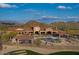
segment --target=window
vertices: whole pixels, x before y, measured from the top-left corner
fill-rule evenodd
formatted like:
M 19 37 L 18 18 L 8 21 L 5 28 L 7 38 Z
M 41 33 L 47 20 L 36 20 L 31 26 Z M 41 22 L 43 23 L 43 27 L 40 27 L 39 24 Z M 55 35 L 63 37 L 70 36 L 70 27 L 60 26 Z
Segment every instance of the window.
M 53 32 L 53 36 L 55 36 L 55 37 L 59 36 L 59 34 L 55 32 Z
M 45 34 L 50 35 L 51 35 L 51 31 L 49 31 Z
M 36 30 L 35 34 L 39 35 L 39 32 L 37 31 Z
M 45 35 L 45 32 L 41 32 L 41 35 Z

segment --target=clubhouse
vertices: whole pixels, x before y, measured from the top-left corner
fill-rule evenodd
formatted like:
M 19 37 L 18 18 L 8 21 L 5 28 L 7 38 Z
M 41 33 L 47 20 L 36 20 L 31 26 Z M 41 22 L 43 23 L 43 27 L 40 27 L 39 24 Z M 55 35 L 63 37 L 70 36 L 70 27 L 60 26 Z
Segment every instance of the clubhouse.
M 12 42 L 24 43 L 28 44 L 26 43 L 33 43 L 34 39 L 35 38 L 37 38 L 34 36 L 39 36 L 37 37 L 44 36 L 49 36 L 60 37 L 58 36 L 63 37 L 67 36 L 65 35 L 67 34 L 63 31 L 59 30 L 55 30 L 51 28 L 47 27 L 42 27 L 42 28 L 38 26 L 30 28 L 27 28 L 23 29 L 25 28 L 20 28 L 10 29 L 9 32 L 16 32 L 17 34 L 12 40 Z
M 47 27 L 42 27 L 42 28 L 38 26 L 30 28 L 24 28 L 26 29 L 22 28 L 19 28 L 11 29 L 8 31 L 15 32 L 19 35 L 31 35 L 29 36 L 36 35 L 47 35 L 58 36 L 60 36 L 58 35 L 63 36 L 67 34 L 63 31 L 59 30 L 55 30 L 51 28 Z

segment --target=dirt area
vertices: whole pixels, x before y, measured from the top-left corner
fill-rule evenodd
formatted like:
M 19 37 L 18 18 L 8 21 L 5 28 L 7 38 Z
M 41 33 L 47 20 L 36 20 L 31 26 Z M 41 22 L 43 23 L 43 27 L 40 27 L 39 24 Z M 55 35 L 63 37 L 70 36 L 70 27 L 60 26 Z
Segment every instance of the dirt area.
M 4 49 L 0 52 L 0 54 L 3 54 L 11 51 L 23 49 L 31 50 L 37 52 L 44 54 L 47 54 L 55 52 L 64 51 L 79 51 L 79 45 L 77 46 L 66 46 L 54 45 L 53 48 L 40 47 L 36 47 L 28 46 L 18 46 L 12 45 L 14 46 L 8 45 L 4 45 Z
M 39 53 L 46 54 L 53 53 L 54 52 L 67 51 L 75 51 L 79 52 L 79 41 L 75 41 L 69 42 L 71 41 L 66 41 L 62 40 L 61 43 L 53 43 L 50 47 L 42 46 L 38 47 L 34 46 L 22 45 L 3 45 L 3 49 L 4 50 L 0 51 L 0 54 L 3 54 L 11 51 L 24 49 L 29 50 L 31 50 Z

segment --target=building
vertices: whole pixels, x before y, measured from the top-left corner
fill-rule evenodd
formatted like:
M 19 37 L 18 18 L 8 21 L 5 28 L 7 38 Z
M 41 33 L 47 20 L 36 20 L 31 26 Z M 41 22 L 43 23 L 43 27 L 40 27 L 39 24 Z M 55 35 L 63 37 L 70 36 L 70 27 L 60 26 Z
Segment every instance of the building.
M 29 28 L 27 28 L 23 29 L 25 28 L 20 28 L 10 29 L 7 31 L 12 32 L 16 32 L 19 36 L 20 34 L 25 35 L 32 35 L 30 36 L 35 35 L 46 35 L 59 36 L 59 35 L 62 36 L 67 34 L 63 31 L 59 30 L 55 30 L 49 27 L 41 27 L 37 26 L 35 27 Z
M 20 44 L 24 43 L 28 44 L 32 44 L 34 39 L 39 37 L 40 36 L 50 36 L 59 37 L 63 37 L 67 34 L 63 31 L 59 30 L 55 30 L 49 27 L 43 27 L 35 26 L 37 27 L 27 28 L 20 28 L 10 29 L 9 32 L 16 32 L 17 34 L 12 40 L 13 43 L 20 43 Z M 36 36 L 37 36 L 37 37 L 36 38 Z
M 24 44 L 22 43 L 27 44 L 32 44 L 33 42 L 33 36 L 25 35 L 18 35 L 12 39 L 12 43 L 13 43 Z

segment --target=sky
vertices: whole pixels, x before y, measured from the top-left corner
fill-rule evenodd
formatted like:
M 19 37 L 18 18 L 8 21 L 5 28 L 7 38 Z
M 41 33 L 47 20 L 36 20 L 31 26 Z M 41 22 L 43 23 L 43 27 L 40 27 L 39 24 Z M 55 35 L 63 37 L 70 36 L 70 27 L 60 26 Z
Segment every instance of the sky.
M 47 19 L 42 21 L 47 21 L 48 19 L 51 23 L 51 20 L 49 20 L 50 18 L 54 21 L 79 21 L 79 3 L 0 3 L 0 21 L 4 21 L 2 20 L 6 21 L 10 21 L 25 22 L 31 20 L 36 20 L 44 18 L 49 18 Z

